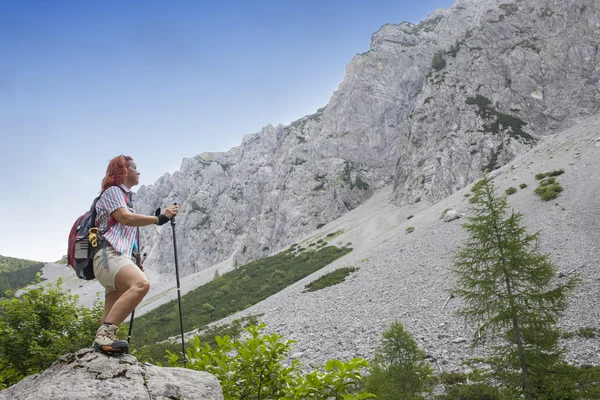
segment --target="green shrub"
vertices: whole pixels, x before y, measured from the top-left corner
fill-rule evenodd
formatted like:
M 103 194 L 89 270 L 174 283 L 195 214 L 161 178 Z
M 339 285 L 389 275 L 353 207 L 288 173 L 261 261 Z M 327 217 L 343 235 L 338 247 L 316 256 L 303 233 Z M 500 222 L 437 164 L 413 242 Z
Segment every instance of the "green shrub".
M 564 172 L 564 170 L 560 169 L 558 170 L 554 170 L 549 172 L 541 173 L 536 174 L 535 177 L 536 180 L 540 180 L 546 177 L 552 177 L 562 175 Z
M 412 400 L 421 399 L 421 393 L 430 393 L 432 389 L 432 368 L 426 360 L 424 352 L 418 348 L 417 344 L 409 332 L 405 330 L 401 323 L 395 321 L 383 334 L 382 344 L 375 350 L 375 358 L 371 363 L 370 373 L 365 382 L 367 391 L 373 393 L 381 400 L 390 400 L 399 399 Z
M 556 182 L 555 178 L 552 177 L 544 179 L 539 182 L 538 186 L 547 186 L 552 184 Z
M 513 187 L 509 187 L 506 191 L 507 195 L 511 195 L 517 192 L 517 189 Z
M 569 339 L 574 337 L 574 332 L 564 331 L 561 333 L 561 337 L 564 339 Z
M 537 187 L 534 192 L 534 193 L 538 195 L 544 201 L 548 201 L 556 198 L 563 189 L 561 185 L 557 182 L 552 183 Z
M 446 65 L 446 62 L 444 58 L 444 52 L 440 50 L 435 53 L 433 57 L 431 66 L 434 70 L 439 71 L 443 69 Z
M 103 309 L 102 302 L 96 301 L 92 310 L 78 304 L 78 296 L 62 289 L 62 278 L 59 278 L 55 285 L 49 284 L 25 289 L 21 296 L 0 300 L 0 388 L 12 385 L 27 376 L 44 371 L 55 361 L 64 354 L 74 352 L 91 344 L 98 328 Z
M 415 229 L 415 227 L 411 226 L 409 227 L 407 227 L 405 231 L 406 234 L 408 234 L 412 233 Z
M 214 338 L 217 344 L 214 348 L 195 337 L 193 346 L 187 348 L 187 368 L 200 371 L 205 371 L 214 375 L 219 379 L 225 399 L 338 399 L 357 400 L 374 397 L 367 393 L 358 393 L 362 382 L 361 368 L 368 368 L 368 361 L 358 358 L 345 362 L 338 360 L 329 360 L 325 365 L 325 372 L 313 371 L 305 375 L 301 373 L 302 364 L 297 358 L 287 363 L 294 340 L 283 341 L 283 336 L 274 333 L 270 335 L 260 335 L 266 324 L 244 328 L 250 336 L 244 340 L 232 339 L 228 336 Z M 179 365 L 179 357 L 169 351 L 168 355 L 170 366 Z
M 482 383 L 475 383 L 477 384 L 465 385 L 459 385 L 451 386 L 446 394 L 438 396 L 438 400 L 500 400 L 504 398 L 498 388 Z
M 528 185 L 525 183 L 521 183 L 519 187 L 521 188 L 519 189 L 523 189 L 527 188 Z
M 343 268 L 339 268 L 334 271 L 325 274 L 317 279 L 306 285 L 304 292 L 311 292 L 325 288 L 331 286 L 338 284 L 344 281 L 347 276 L 358 269 L 353 267 L 345 267 Z
M 454 385 L 460 383 L 466 383 L 467 381 L 467 375 L 461 373 L 441 372 L 438 376 L 439 379 L 442 384 L 449 386 Z
M 580 328 L 578 331 L 578 335 L 581 337 L 589 339 L 591 339 L 596 337 L 596 329 L 592 327 L 583 327 L 585 328 Z
M 561 169 L 559 170 L 555 170 L 547 173 L 547 176 L 551 176 L 552 177 L 562 175 L 564 172 L 565 171 Z

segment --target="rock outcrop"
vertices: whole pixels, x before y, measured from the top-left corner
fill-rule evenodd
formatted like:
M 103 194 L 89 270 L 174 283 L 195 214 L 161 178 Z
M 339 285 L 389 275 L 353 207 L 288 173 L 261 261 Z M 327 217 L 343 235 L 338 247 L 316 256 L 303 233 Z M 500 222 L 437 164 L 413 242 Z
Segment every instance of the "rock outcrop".
M 118 400 L 122 399 L 141 400 L 183 399 L 196 400 L 222 400 L 223 396 L 219 381 L 212 374 L 180 368 L 163 368 L 144 363 L 139 363 L 135 357 L 128 355 L 109 357 L 90 348 L 66 355 L 57 360 L 52 366 L 42 373 L 29 376 L 13 386 L 0 392 L 0 400 L 24 400 L 39 399 L 66 400 L 103 399 Z

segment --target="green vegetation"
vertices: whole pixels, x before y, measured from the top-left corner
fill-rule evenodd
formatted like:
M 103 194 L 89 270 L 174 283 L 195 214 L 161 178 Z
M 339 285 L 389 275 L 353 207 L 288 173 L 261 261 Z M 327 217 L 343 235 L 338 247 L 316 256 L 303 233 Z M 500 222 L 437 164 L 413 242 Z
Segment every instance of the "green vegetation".
M 524 215 L 512 212 L 508 217 L 508 204 L 506 195 L 498 196 L 495 188 L 486 177 L 476 185 L 473 201 L 472 217 L 463 225 L 469 237 L 456 256 L 453 271 L 456 277 L 456 287 L 454 291 L 464 302 L 464 307 L 459 314 L 478 328 L 473 343 L 478 346 L 484 342 L 494 343 L 493 356 L 486 361 L 494 366 L 493 377 L 507 390 L 514 390 L 513 398 L 524 397 L 529 400 L 541 398 L 544 390 L 558 381 L 557 374 L 567 368 L 557 344 L 560 333 L 555 325 L 567 306 L 567 297 L 578 283 L 578 278 L 572 278 L 563 284 L 553 284 L 557 271 L 548 255 L 540 253 L 539 233 L 528 235 L 521 223 Z
M 492 121 L 484 125 L 485 132 L 490 132 L 498 135 L 502 127 L 513 139 L 521 141 L 526 144 L 533 145 L 538 141 L 530 135 L 523 131 L 523 128 L 527 123 L 518 118 L 505 114 L 501 113 L 494 109 L 490 100 L 483 96 L 478 94 L 476 97 L 467 97 L 464 103 L 471 105 L 477 105 L 478 109 L 477 113 L 483 120 L 490 120 Z
M 344 268 L 339 268 L 322 276 L 306 285 L 304 292 L 311 292 L 335 285 L 344 281 L 347 276 L 358 269 L 353 267 L 342 267 Z
M 446 216 L 447 212 L 451 210 L 450 208 L 445 208 L 447 209 L 444 209 L 440 216 L 440 219 L 442 219 Z
M 577 333 L 579 336 L 584 338 L 591 339 L 596 337 L 597 335 L 600 336 L 600 330 L 599 332 L 596 328 L 590 327 L 583 327 L 585 328 L 580 328 Z
M 456 55 L 460 49 L 460 47 L 461 43 L 458 41 L 456 41 L 454 45 L 452 45 L 448 51 L 447 50 L 446 55 L 453 57 L 456 57 Z
M 439 381 L 445 385 L 448 386 L 465 383 L 468 381 L 468 377 L 466 374 L 449 372 L 441 372 L 438 376 Z
M 345 231 L 341 229 L 340 229 L 334 232 L 328 233 L 326 236 L 327 238 L 332 239 L 340 235 Z
M 244 329 L 252 325 L 257 325 L 259 315 L 253 315 L 234 320 L 229 324 L 211 325 L 196 335 L 203 343 L 207 343 L 211 346 L 216 346 L 216 336 L 229 336 L 233 338 L 239 338 Z M 140 360 L 162 366 L 163 361 L 168 357 L 167 352 L 181 354 L 181 341 L 179 336 L 178 340 L 169 340 L 156 343 L 151 346 L 146 346 L 129 352 Z M 127 334 L 128 326 L 122 325 L 120 329 L 120 337 L 123 337 Z M 185 348 L 193 347 L 195 338 L 186 341 Z M 135 341 L 136 329 L 134 329 L 133 334 L 132 345 Z
M 547 177 L 555 177 L 563 174 L 564 172 L 564 170 L 560 169 L 558 170 L 554 170 L 549 172 L 541 173 L 536 174 L 535 177 L 536 180 L 540 180 Z
M 217 346 L 212 346 L 196 337 L 193 345 L 187 349 L 188 369 L 208 372 L 216 376 L 220 381 L 225 399 L 332 399 L 357 400 L 375 397 L 368 393 L 359 393 L 362 385 L 361 368 L 368 368 L 368 361 L 358 358 L 345 362 L 338 360 L 329 360 L 325 365 L 325 371 L 316 370 L 306 374 L 301 373 L 302 364 L 297 358 L 287 363 L 293 340 L 283 341 L 283 336 L 274 333 L 270 335 L 260 335 L 266 324 L 244 328 L 250 336 L 243 340 L 232 338 L 228 336 L 214 338 Z M 179 366 L 179 356 L 169 352 L 169 362 L 171 366 Z
M 411 226 L 409 227 L 407 227 L 405 231 L 405 234 L 409 234 L 413 232 L 415 229 L 415 227 Z
M 527 188 L 528 185 L 526 183 L 522 183 L 519 185 L 520 189 L 524 189 Z
M 472 384 L 459 384 L 450 386 L 447 392 L 437 397 L 438 400 L 500 400 L 505 399 L 498 388 L 484 383 L 476 383 Z
M 444 57 L 444 53 L 441 49 L 435 53 L 433 57 L 431 66 L 433 70 L 438 71 L 442 70 L 446 65 L 446 62 Z
M 566 331 L 563 331 L 561 334 L 561 338 L 565 339 L 569 339 L 574 337 L 576 335 L 572 332 Z
M 245 309 L 255 304 L 295 282 L 322 268 L 351 251 L 348 247 L 339 248 L 334 246 L 328 246 L 313 250 L 296 251 L 296 248 L 283 251 L 275 255 L 256 260 L 224 274 L 208 283 L 193 290 L 182 296 L 183 324 L 186 331 L 204 327 L 208 324 Z M 178 335 L 180 331 L 177 301 L 171 301 L 135 319 L 135 340 L 131 342 L 137 348 Z
M 34 261 L 10 257 L 0 256 L 0 298 L 4 297 L 6 291 L 8 290 L 12 291 L 20 289 L 35 281 L 37 274 L 41 272 L 44 265 L 43 262 Z
M 389 400 L 400 399 L 411 400 L 421 399 L 423 393 L 432 393 L 432 368 L 425 359 L 425 353 L 419 349 L 417 344 L 411 335 L 397 320 L 384 332 L 382 342 L 376 350 L 374 359 L 371 363 L 370 373 L 366 380 L 366 390 L 375 394 L 379 400 Z
M 541 179 L 537 187 L 534 192 L 536 194 L 544 201 L 548 201 L 553 199 L 557 197 L 564 189 L 556 180 L 555 176 L 559 175 L 565 171 L 560 170 L 560 174 L 557 170 L 549 173 L 539 174 L 536 175 L 536 179 Z
M 356 187 L 360 190 L 368 190 L 369 186 L 357 172 L 360 164 L 355 163 L 346 161 L 344 163 L 344 169 L 341 175 L 341 179 L 344 184 L 348 184 L 351 190 Z M 356 175 L 353 181 L 352 175 Z
M 77 297 L 62 289 L 60 277 L 55 285 L 50 284 L 27 288 L 20 297 L 12 297 L 0 300 L 0 389 L 7 387 L 29 375 L 43 371 L 51 365 L 58 358 L 66 353 L 73 352 L 85 347 L 89 347 L 98 327 L 102 312 L 102 304 L 97 300 L 92 310 L 78 304 Z
M 507 196 L 508 195 L 511 195 L 517 192 L 517 189 L 513 187 L 509 187 L 506 191 Z

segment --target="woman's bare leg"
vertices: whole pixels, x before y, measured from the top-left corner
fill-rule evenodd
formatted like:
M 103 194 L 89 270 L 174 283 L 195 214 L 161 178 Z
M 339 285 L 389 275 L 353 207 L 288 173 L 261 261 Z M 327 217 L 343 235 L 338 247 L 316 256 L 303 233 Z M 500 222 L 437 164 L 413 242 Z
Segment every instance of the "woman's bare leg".
M 130 264 L 122 268 L 117 274 L 115 278 L 115 286 L 120 294 L 114 302 L 103 320 L 119 326 L 137 306 L 148 292 L 150 288 L 150 284 L 146 277 L 137 266 Z
M 107 317 L 115 303 L 123 293 L 119 291 L 112 291 L 105 295 L 104 310 L 101 321 L 101 326 L 106 321 L 107 321 Z M 108 321 L 111 322 L 109 319 Z

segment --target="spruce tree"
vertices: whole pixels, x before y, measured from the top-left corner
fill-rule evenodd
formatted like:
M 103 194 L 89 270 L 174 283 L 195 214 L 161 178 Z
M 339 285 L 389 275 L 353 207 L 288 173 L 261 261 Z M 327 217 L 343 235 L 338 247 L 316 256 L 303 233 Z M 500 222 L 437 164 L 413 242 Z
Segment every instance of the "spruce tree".
M 479 345 L 488 340 L 495 344 L 491 360 L 495 360 L 497 377 L 509 388 L 514 388 L 528 399 L 534 399 L 556 366 L 564 363 L 562 354 L 558 347 L 559 332 L 555 325 L 567 306 L 567 297 L 579 281 L 573 277 L 563 284 L 555 284 L 556 268 L 552 263 L 549 256 L 540 252 L 540 233 L 528 234 L 521 224 L 524 215 L 508 210 L 507 195 L 498 195 L 496 187 L 485 177 L 473 187 L 471 216 L 463 226 L 469 236 L 457 253 L 453 269 L 456 279 L 455 293 L 464 301 L 464 308 L 458 312 L 463 317 L 477 326 L 473 345 Z

